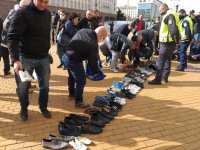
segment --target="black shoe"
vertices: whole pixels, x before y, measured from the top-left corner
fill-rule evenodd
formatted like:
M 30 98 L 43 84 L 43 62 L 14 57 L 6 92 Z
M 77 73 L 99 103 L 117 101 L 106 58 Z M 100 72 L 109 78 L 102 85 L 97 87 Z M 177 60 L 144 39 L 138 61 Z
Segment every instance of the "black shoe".
M 42 113 L 45 118 L 50 118 L 51 117 L 51 113 L 46 109 L 40 111 L 42 112 Z
M 89 117 L 83 116 L 82 115 L 70 114 L 69 117 L 78 119 L 84 121 L 88 121 L 89 119 Z
M 8 72 L 4 72 L 4 76 L 12 75 L 11 74 L 11 72 L 9 70 Z
M 80 136 L 81 134 L 79 127 L 78 127 L 71 125 L 66 124 L 63 122 L 59 122 L 58 127 L 59 132 L 61 135 L 72 136 Z
M 175 71 L 185 72 L 184 71 L 184 69 L 178 68 L 176 68 Z
M 89 124 L 81 126 L 81 133 L 86 134 L 98 134 L 103 132 L 103 129 L 99 127 Z
M 74 99 L 75 97 L 75 95 L 74 94 L 70 94 L 67 96 L 71 99 Z
M 99 113 L 98 112 L 91 115 L 91 120 L 101 121 L 105 123 L 106 124 L 110 122 L 111 120 L 103 116 Z
M 156 81 L 155 79 L 150 81 L 149 80 L 148 84 L 153 85 L 161 85 L 161 81 Z
M 168 80 L 167 79 L 163 79 L 162 82 L 164 83 L 168 83 Z
M 28 118 L 28 111 L 26 110 L 21 110 L 20 113 L 20 117 L 21 121 L 26 121 Z
M 62 62 L 61 64 L 57 66 L 57 68 L 61 68 L 63 66 Z
M 85 104 L 82 102 L 77 102 L 76 104 L 75 102 L 75 107 L 82 108 L 89 108 L 91 106 L 89 104 Z
M 83 125 L 85 123 L 83 122 L 85 121 L 81 120 L 71 117 L 65 117 L 64 120 L 65 123 L 70 125 L 79 126 Z

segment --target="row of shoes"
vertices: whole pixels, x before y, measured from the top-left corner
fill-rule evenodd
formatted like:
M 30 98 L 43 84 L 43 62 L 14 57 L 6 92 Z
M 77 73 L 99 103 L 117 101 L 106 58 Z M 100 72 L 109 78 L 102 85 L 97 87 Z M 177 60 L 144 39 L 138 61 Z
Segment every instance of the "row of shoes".
M 78 150 L 87 150 L 87 146 L 85 145 L 89 145 L 93 142 L 89 139 L 84 137 L 65 136 L 63 135 L 59 136 L 55 136 L 50 134 L 48 137 L 48 139 L 42 139 L 42 146 L 45 148 L 56 150 L 67 148 L 70 144 L 73 148 L 73 149 Z

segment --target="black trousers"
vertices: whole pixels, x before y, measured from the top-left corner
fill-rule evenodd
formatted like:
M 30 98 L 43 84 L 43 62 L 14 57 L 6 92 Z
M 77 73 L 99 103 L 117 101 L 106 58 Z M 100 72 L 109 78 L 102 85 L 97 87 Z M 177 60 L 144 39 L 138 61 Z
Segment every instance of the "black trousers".
M 3 59 L 4 65 L 4 74 L 7 74 L 10 70 L 10 64 L 9 53 L 8 48 L 6 48 L 2 46 L 0 46 L 0 54 Z

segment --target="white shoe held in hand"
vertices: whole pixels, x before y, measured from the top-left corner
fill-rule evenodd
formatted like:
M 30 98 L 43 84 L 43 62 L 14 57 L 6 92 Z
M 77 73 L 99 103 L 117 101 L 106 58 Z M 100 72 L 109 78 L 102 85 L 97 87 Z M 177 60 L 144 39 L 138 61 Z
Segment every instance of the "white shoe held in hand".
M 31 75 L 29 74 L 27 70 L 19 70 L 19 75 L 22 82 L 31 81 L 33 79 Z

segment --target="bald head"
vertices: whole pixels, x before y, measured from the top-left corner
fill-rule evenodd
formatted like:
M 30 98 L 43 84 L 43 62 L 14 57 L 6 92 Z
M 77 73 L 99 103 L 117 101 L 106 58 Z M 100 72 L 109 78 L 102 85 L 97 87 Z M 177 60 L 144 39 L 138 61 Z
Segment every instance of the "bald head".
M 168 5 L 165 3 L 164 3 L 159 7 L 159 11 L 161 15 L 164 15 L 169 9 Z
M 103 26 L 101 26 L 95 29 L 95 31 L 97 36 L 98 42 L 100 42 L 104 40 L 107 36 L 108 34 L 108 30 Z

